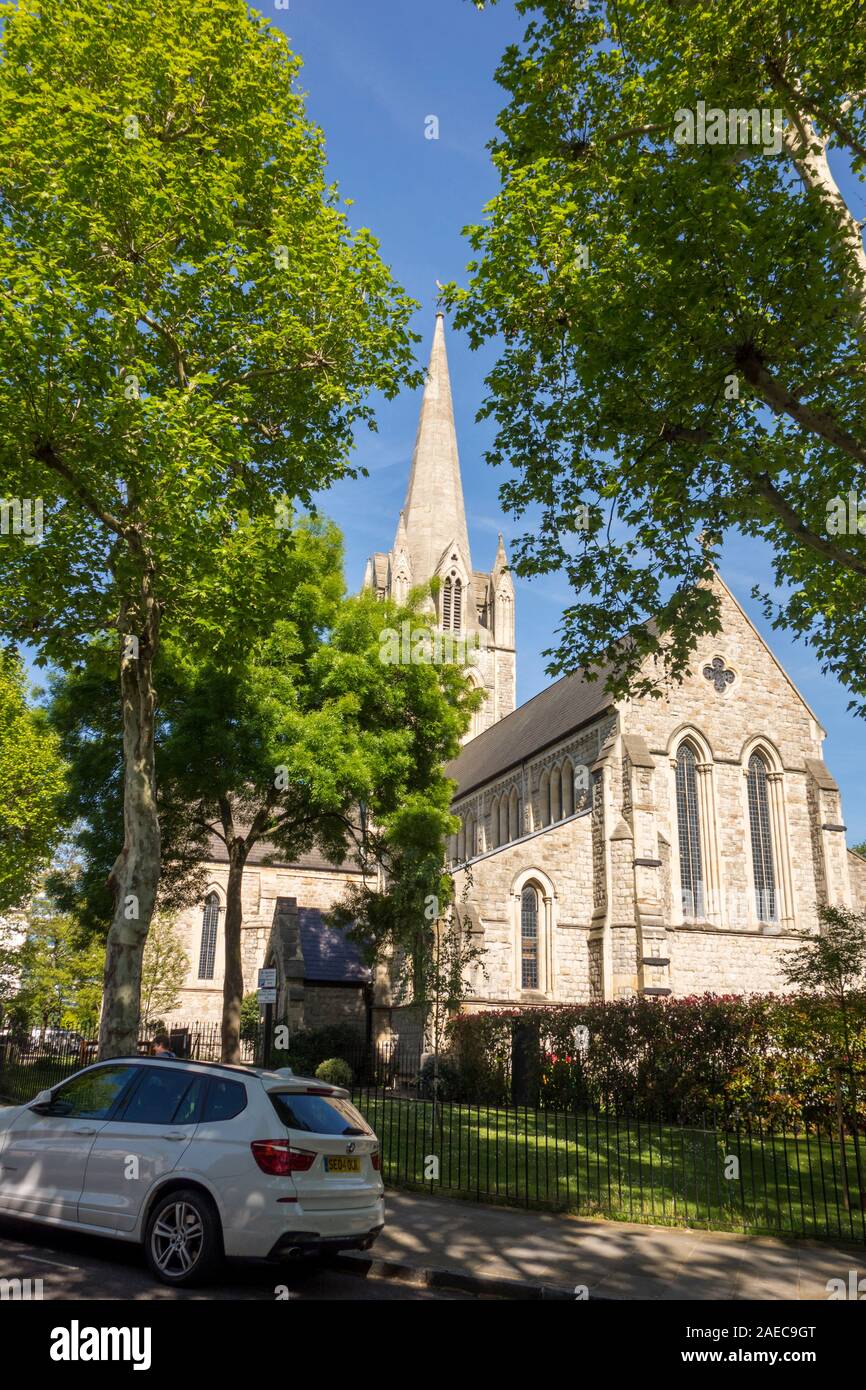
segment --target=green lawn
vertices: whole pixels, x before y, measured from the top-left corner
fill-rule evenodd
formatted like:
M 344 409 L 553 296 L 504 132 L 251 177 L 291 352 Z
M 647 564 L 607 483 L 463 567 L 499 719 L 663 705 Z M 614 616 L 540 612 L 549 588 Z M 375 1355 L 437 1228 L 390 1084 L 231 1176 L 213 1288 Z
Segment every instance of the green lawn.
M 866 1214 L 857 1192 L 857 1156 L 852 1139 L 845 1141 L 852 1209 L 845 1211 L 839 1142 L 826 1137 L 712 1130 L 585 1114 L 449 1105 L 438 1106 L 435 1137 L 431 1137 L 432 1105 L 428 1102 L 392 1098 L 379 1091 L 359 1090 L 353 1097 L 380 1137 L 383 1176 L 389 1184 L 508 1204 L 570 1211 L 645 1223 L 861 1241 L 866 1240 Z M 0 1102 L 21 1103 L 80 1067 L 78 1057 L 20 1061 L 0 1068 Z M 725 1177 L 732 1158 L 739 1160 L 739 1177 Z M 866 1187 L 866 1143 L 860 1142 L 860 1158 Z M 438 1178 L 430 1179 L 429 1156 L 438 1159 Z
M 708 1130 L 600 1116 L 445 1105 L 439 1107 L 435 1138 L 431 1138 L 432 1104 L 391 1098 L 376 1092 L 356 1091 L 353 1097 L 380 1137 L 383 1177 L 392 1184 L 517 1205 L 566 1210 L 637 1222 L 860 1241 L 866 1239 L 866 1218 L 857 1194 L 856 1155 L 852 1140 L 846 1144 L 852 1210 L 845 1212 L 838 1143 L 829 1138 Z M 439 1180 L 425 1181 L 425 1161 L 429 1155 L 439 1158 Z M 861 1140 L 860 1155 L 866 1180 L 866 1147 Z M 730 1157 L 739 1160 L 739 1178 L 724 1176 L 737 1170 Z

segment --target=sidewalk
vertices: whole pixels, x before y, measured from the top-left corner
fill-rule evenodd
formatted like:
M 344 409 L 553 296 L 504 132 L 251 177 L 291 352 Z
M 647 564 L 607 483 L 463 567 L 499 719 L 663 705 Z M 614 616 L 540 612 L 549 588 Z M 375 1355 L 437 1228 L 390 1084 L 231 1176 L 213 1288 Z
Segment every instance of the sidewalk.
M 673 1229 L 479 1205 L 459 1200 L 388 1189 L 386 1196 L 386 1227 L 370 1254 L 374 1258 L 413 1268 L 446 1270 L 470 1276 L 528 1282 L 574 1291 L 577 1285 L 587 1286 L 589 1298 L 657 1300 L 827 1300 L 827 1280 L 841 1277 L 847 1286 L 850 1269 L 866 1278 L 866 1249 L 723 1233 Z

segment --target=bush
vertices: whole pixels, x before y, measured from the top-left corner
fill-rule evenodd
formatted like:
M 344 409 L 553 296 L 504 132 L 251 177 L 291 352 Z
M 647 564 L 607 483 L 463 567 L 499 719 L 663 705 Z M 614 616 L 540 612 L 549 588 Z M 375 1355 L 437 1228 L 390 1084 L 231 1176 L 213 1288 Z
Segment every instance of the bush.
M 297 1075 L 313 1076 L 320 1064 L 329 1059 L 338 1058 L 351 1059 L 349 1063 L 354 1073 L 358 1073 L 366 1053 L 365 1038 L 361 1031 L 350 1024 L 337 1024 L 316 1029 L 300 1029 L 289 1037 L 288 1055 L 275 1054 L 274 1065 L 289 1065 Z
M 453 1055 L 446 1053 L 440 1055 L 438 1061 L 438 1100 L 442 1102 L 461 1102 L 475 1100 L 461 1071 L 458 1058 Z M 434 1057 L 428 1054 L 423 1061 L 419 1075 L 419 1097 L 429 1100 L 433 1098 L 434 1064 Z
M 323 1062 L 316 1068 L 315 1073 L 316 1078 L 329 1084 L 347 1088 L 351 1086 L 353 1074 L 350 1065 L 340 1058 L 332 1057 Z
M 449 1026 L 448 1051 L 458 1072 L 461 1097 L 480 1104 L 498 1103 L 509 1096 L 512 1028 L 515 1019 L 536 1023 L 542 1106 L 558 1109 L 604 1107 L 692 1123 L 708 1111 L 723 1111 L 731 1118 L 789 1125 L 834 1120 L 837 1064 L 842 1063 L 845 1116 L 856 1114 L 861 1131 L 866 1125 L 866 992 L 849 995 L 849 1047 L 845 1049 L 843 1020 L 837 1006 L 825 996 L 705 996 L 663 1000 L 639 998 L 594 1004 L 494 1011 L 455 1017 Z M 586 1029 L 583 1041 L 576 1030 Z
M 257 991 L 246 993 L 242 1000 L 240 1014 L 240 1038 L 244 1041 L 255 1041 L 261 1024 L 261 1013 Z

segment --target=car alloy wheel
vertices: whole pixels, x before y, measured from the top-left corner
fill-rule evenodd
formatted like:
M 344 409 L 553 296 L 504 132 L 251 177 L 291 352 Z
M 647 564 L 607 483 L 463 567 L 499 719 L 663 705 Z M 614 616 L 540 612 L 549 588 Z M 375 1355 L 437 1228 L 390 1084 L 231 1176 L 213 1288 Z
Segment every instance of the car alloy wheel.
M 180 1285 L 199 1283 L 214 1270 L 221 1257 L 222 1247 L 219 1219 L 211 1201 L 203 1194 L 193 1189 L 183 1189 L 168 1194 L 155 1206 L 148 1223 L 145 1250 L 149 1266 L 156 1277 L 167 1284 Z

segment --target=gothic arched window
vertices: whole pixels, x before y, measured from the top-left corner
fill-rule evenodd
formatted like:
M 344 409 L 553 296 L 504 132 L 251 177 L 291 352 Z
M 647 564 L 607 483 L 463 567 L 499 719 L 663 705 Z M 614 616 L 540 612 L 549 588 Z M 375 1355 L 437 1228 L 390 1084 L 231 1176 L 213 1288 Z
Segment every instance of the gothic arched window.
M 767 766 L 760 753 L 753 753 L 749 760 L 747 783 L 754 883 L 758 919 L 763 922 L 777 921 L 777 891 L 769 807 L 767 776 Z
M 566 759 L 563 764 L 561 776 L 562 811 L 563 819 L 574 815 L 574 771 L 570 759 Z
M 509 647 L 514 645 L 514 629 L 513 606 L 510 594 L 506 592 L 499 592 L 495 598 L 494 627 L 497 643 Z
M 454 582 L 453 595 L 452 622 L 452 627 L 454 631 L 460 631 L 462 624 L 462 584 L 460 579 L 456 578 Z
M 466 859 L 473 858 L 477 851 L 476 840 L 476 823 L 473 815 L 469 815 L 466 821 L 465 844 Z
M 561 773 L 558 766 L 551 769 L 550 782 L 550 812 L 551 822 L 555 823 L 562 819 Z
M 499 807 L 499 844 L 504 845 L 508 843 L 509 839 L 509 802 L 507 797 L 504 793 L 500 798 Z
M 541 777 L 539 794 L 540 802 L 540 814 L 542 826 L 548 826 L 551 822 L 551 809 L 550 778 L 549 771 L 545 770 Z
M 491 821 L 491 827 L 490 844 L 493 849 L 500 847 L 499 830 L 499 807 L 498 798 L 494 798 L 492 803 L 490 815 Z
M 534 887 L 528 886 L 523 889 L 521 896 L 521 988 L 526 989 L 539 989 L 538 918 L 538 893 Z
M 509 804 L 509 839 L 513 841 L 519 838 L 521 833 L 520 826 L 520 819 L 521 803 L 516 788 L 512 788 Z
M 218 894 L 213 891 L 206 896 L 203 912 L 198 979 L 213 979 L 215 962 L 220 903 Z
M 688 743 L 683 743 L 678 750 L 676 761 L 676 791 L 682 910 L 685 918 L 701 918 L 704 914 L 704 877 L 701 844 L 699 806 L 698 802 L 695 752 Z

